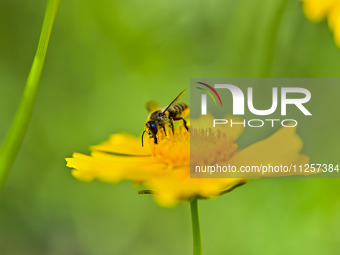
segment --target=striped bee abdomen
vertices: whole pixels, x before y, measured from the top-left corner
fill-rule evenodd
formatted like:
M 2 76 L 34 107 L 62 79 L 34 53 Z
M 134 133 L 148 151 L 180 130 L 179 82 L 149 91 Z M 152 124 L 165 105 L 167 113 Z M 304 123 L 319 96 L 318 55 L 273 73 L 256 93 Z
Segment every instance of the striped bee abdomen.
M 169 115 L 169 117 L 173 118 L 182 117 L 186 117 L 189 113 L 189 106 L 187 104 L 183 103 L 179 103 L 179 104 L 174 105 L 168 109 Z

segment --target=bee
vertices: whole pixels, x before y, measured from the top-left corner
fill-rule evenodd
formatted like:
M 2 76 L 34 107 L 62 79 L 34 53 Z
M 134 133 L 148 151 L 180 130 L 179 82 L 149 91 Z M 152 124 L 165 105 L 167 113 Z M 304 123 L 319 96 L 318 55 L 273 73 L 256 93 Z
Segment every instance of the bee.
M 158 104 L 153 101 L 151 101 L 147 104 L 147 108 L 149 112 L 149 115 L 145 125 L 145 129 L 142 134 L 142 147 L 143 145 L 143 138 L 146 131 L 151 139 L 152 137 L 155 144 L 158 144 L 157 134 L 159 129 L 163 130 L 167 137 L 166 126 L 170 125 L 173 135 L 174 133 L 174 121 L 182 121 L 185 128 L 189 131 L 186 120 L 184 118 L 189 115 L 190 111 L 189 107 L 186 103 L 181 103 L 175 104 L 181 97 L 186 90 L 185 88 L 165 109 L 159 109 Z

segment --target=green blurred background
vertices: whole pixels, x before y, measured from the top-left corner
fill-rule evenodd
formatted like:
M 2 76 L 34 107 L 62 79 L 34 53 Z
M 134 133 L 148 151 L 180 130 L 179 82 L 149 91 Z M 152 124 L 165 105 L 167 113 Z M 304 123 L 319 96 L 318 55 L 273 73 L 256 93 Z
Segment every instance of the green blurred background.
M 125 131 L 140 136 L 146 117 L 145 102 L 153 98 L 165 105 L 184 88 L 189 87 L 191 77 L 339 77 L 340 49 L 336 48 L 326 23 L 312 24 L 303 15 L 301 3 L 296 0 L 285 1 L 279 0 L 227 0 L 206 1 L 188 0 L 158 1 L 152 0 L 62 1 L 52 35 L 34 113 L 24 143 L 6 182 L 0 200 L 0 254 L 87 254 L 192 254 L 192 241 L 189 205 L 184 203 L 173 209 L 159 208 L 150 196 L 137 195 L 137 190 L 127 181 L 114 186 L 97 182 L 89 184 L 74 180 L 63 158 L 71 156 L 74 151 L 88 153 L 88 146 L 104 141 L 111 133 Z M 339 179 L 263 179 L 253 181 L 229 194 L 216 199 L 199 202 L 200 210 L 204 254 L 338 254 L 340 247 L 340 216 Z M 18 105 L 36 48 L 44 14 L 45 1 L 0 0 L 0 140 L 4 138 Z M 338 144 L 325 142 L 322 151 L 339 151 Z M 189 101 L 189 93 L 183 99 Z M 320 127 L 320 132 L 328 132 Z

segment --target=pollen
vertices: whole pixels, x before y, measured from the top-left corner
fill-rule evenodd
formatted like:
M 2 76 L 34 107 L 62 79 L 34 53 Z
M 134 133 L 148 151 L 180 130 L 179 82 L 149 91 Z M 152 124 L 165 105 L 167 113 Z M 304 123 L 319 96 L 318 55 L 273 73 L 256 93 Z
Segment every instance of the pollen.
M 184 126 L 181 126 L 175 129 L 174 135 L 171 130 L 167 131 L 167 136 L 163 131 L 159 132 L 158 137 L 159 142 L 156 145 L 152 139 L 149 140 L 150 145 L 151 153 L 154 158 L 160 162 L 164 163 L 170 168 L 175 168 L 179 166 L 190 166 L 190 131 L 191 130 L 187 131 Z
M 235 153 L 238 147 L 235 142 L 235 138 L 228 136 L 228 133 L 220 130 L 221 129 L 214 130 L 211 128 L 206 129 L 193 129 L 191 135 L 191 158 L 192 164 L 197 165 L 212 165 L 218 162 L 227 162 Z
M 169 168 L 175 168 L 179 166 L 190 166 L 190 154 L 192 163 L 199 165 L 210 165 L 219 162 L 227 162 L 234 154 L 238 147 L 233 137 L 228 137 L 227 133 L 220 130 L 206 129 L 198 129 L 192 128 L 189 132 L 182 126 L 175 129 L 174 135 L 170 130 L 166 136 L 164 132 L 160 132 L 158 137 L 159 143 L 155 144 L 152 139 L 149 140 L 151 152 L 153 157 L 161 162 L 166 163 Z M 190 140 L 190 135 L 192 139 Z

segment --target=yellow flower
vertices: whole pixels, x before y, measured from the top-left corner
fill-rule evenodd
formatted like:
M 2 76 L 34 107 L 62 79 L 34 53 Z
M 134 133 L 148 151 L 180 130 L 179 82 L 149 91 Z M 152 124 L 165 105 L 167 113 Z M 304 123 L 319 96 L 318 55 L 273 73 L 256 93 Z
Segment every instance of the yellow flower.
M 178 201 L 186 201 L 196 198 L 210 198 L 226 193 L 247 182 L 247 178 L 190 178 L 190 133 L 182 126 L 175 129 L 175 136 L 169 130 L 167 138 L 160 132 L 159 143 L 155 145 L 152 140 L 145 137 L 146 141 L 142 148 L 140 138 L 127 134 L 113 134 L 109 140 L 95 146 L 91 147 L 91 156 L 78 153 L 74 153 L 72 158 L 67 158 L 67 166 L 73 168 L 72 172 L 73 176 L 82 181 L 91 181 L 95 179 L 110 183 L 116 183 L 122 180 L 130 180 L 150 190 L 159 205 L 167 207 L 176 205 Z M 242 128 L 226 128 L 224 132 L 219 132 L 215 137 L 211 133 L 209 139 L 214 139 L 215 148 L 221 151 L 218 155 L 222 161 L 236 166 L 263 163 L 308 163 L 310 159 L 300 153 L 303 145 L 302 141 L 293 128 L 282 128 L 268 138 L 253 144 L 243 150 L 237 151 L 237 145 L 235 141 L 242 132 Z M 201 152 L 196 148 L 195 155 L 203 155 L 212 148 L 206 148 Z M 192 135 L 198 130 L 190 130 Z
M 310 20 L 314 22 L 318 22 L 327 17 L 329 26 L 330 28 L 334 33 L 334 35 L 335 41 L 338 47 L 340 47 L 340 0 L 302 0 L 305 14 Z

